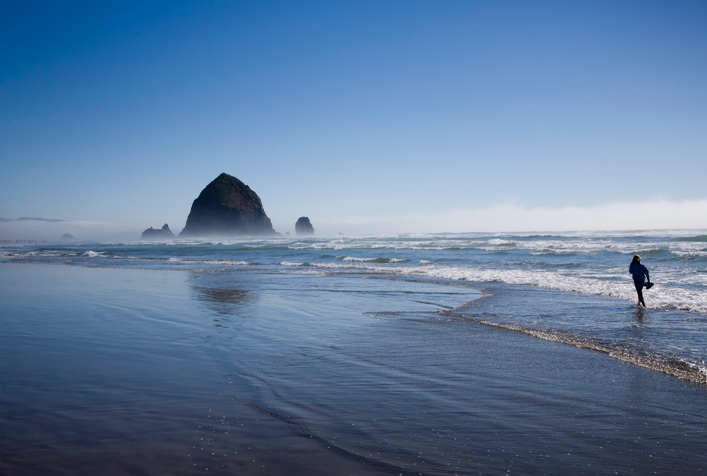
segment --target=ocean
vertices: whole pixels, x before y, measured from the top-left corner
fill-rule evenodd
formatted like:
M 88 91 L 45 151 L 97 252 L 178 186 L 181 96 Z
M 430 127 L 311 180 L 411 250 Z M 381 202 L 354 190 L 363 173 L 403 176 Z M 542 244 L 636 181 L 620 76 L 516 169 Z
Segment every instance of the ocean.
M 701 474 L 707 467 L 707 230 L 647 230 L 630 232 L 585 232 L 550 234 L 425 234 L 154 242 L 0 244 L 0 474 L 8 474 L 558 474 Z M 639 308 L 628 265 L 637 252 L 656 286 L 643 292 L 648 308 Z

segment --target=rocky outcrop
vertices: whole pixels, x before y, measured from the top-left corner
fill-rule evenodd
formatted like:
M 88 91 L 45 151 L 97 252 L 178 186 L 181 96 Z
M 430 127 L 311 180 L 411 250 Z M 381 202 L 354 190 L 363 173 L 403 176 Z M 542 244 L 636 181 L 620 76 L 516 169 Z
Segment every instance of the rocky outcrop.
M 180 234 L 179 238 L 206 237 L 226 237 L 248 235 L 259 236 L 276 234 L 257 194 L 246 185 L 235 177 L 223 173 L 204 188 L 198 197 L 193 203 L 185 227 Z
M 61 236 L 61 240 L 64 241 L 72 241 L 75 239 L 74 236 L 68 233 L 65 233 Z
M 314 234 L 314 229 L 308 217 L 300 217 L 297 221 L 295 225 L 295 231 L 298 236 L 305 236 Z
M 142 233 L 142 240 L 155 240 L 174 239 L 175 235 L 172 233 L 167 224 L 166 224 L 160 229 L 155 229 L 151 227 Z

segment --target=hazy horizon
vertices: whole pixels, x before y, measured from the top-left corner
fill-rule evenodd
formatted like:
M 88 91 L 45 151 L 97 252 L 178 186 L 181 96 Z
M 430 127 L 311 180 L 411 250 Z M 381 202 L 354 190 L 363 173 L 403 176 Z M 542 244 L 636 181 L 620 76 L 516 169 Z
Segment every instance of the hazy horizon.
M 327 219 L 312 222 L 317 237 L 336 236 L 340 234 L 351 235 L 450 233 L 560 233 L 585 232 L 626 232 L 648 230 L 666 230 L 703 231 L 707 228 L 690 226 L 696 216 L 707 216 L 707 200 L 676 202 L 656 200 L 648 202 L 615 204 L 595 207 L 566 207 L 559 209 L 542 208 L 526 209 L 513 204 L 502 204 L 487 209 L 465 210 L 455 210 L 435 215 L 412 215 L 393 217 L 352 217 L 345 220 Z M 42 235 L 48 240 L 59 240 L 62 233 L 71 233 L 78 240 L 117 240 L 138 241 L 143 230 L 150 227 L 160 228 L 164 223 L 155 223 L 143 228 L 136 224 L 82 221 L 13 221 L 0 222 L 0 239 L 37 239 Z M 284 235 L 288 232 L 295 237 L 295 218 L 289 223 L 282 221 L 273 221 L 274 230 Z M 185 224 L 185 222 L 168 224 L 175 236 L 179 235 Z

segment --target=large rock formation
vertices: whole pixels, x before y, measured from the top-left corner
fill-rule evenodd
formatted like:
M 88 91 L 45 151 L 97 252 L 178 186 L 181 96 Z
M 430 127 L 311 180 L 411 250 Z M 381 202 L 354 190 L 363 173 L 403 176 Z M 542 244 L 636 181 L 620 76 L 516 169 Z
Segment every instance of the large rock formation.
M 305 236 L 314 234 L 314 229 L 310 222 L 309 217 L 300 217 L 297 221 L 295 225 L 295 231 L 298 236 Z
M 176 236 L 172 233 L 167 224 L 166 224 L 160 229 L 154 229 L 151 227 L 142 233 L 142 240 L 168 239 L 172 239 Z
M 68 233 L 64 233 L 61 237 L 61 240 L 64 241 L 71 241 L 75 240 L 74 236 Z
M 235 177 L 222 173 L 204 189 L 194 201 L 185 227 L 180 234 L 179 238 L 202 237 L 224 237 L 246 235 L 275 235 L 272 225 L 263 208 L 262 203 L 257 194 L 246 185 Z

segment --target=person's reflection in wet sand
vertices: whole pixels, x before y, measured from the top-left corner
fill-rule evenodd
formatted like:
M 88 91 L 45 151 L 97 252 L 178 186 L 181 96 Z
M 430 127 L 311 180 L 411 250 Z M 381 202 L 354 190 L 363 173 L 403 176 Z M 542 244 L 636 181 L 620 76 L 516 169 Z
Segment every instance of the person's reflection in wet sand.
M 646 308 L 638 306 L 635 313 L 634 319 L 636 322 L 641 323 L 643 322 L 644 313 Z

